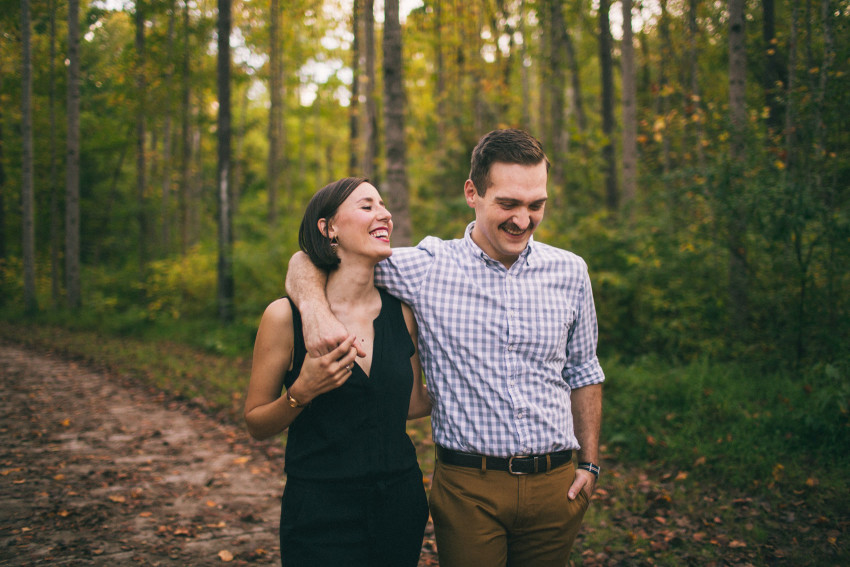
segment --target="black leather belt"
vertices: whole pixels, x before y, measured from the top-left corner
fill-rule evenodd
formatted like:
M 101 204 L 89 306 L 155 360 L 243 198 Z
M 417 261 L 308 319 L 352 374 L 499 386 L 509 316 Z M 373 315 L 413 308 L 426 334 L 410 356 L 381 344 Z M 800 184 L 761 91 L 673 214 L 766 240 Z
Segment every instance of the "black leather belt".
M 548 471 L 572 461 L 572 450 L 567 450 L 541 455 L 517 456 L 508 458 L 494 457 L 456 451 L 436 445 L 436 455 L 438 460 L 446 464 L 479 469 L 483 471 L 490 470 L 502 471 L 517 475 L 522 475 Z

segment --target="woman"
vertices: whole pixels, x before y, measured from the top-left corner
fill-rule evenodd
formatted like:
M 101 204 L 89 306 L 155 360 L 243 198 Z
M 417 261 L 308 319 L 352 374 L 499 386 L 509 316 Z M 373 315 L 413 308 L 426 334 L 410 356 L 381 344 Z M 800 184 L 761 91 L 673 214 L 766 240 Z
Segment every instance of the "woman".
M 298 310 L 286 297 L 270 304 L 262 317 L 255 344 L 252 372 L 246 401 L 245 418 L 251 435 L 262 440 L 288 429 L 285 467 L 287 482 L 283 497 L 280 535 L 283 566 L 347 565 L 400 567 L 417 565 L 429 509 L 413 444 L 405 431 L 405 420 L 430 414 L 431 404 L 421 378 L 419 358 L 415 348 L 417 331 L 411 309 L 374 285 L 374 265 L 390 255 L 391 217 L 375 187 L 362 178 L 344 178 L 321 189 L 309 202 L 299 231 L 299 244 L 316 265 L 329 270 L 326 292 L 332 310 L 353 336 L 328 354 L 316 359 L 306 353 Z M 356 357 L 358 348 L 366 356 Z

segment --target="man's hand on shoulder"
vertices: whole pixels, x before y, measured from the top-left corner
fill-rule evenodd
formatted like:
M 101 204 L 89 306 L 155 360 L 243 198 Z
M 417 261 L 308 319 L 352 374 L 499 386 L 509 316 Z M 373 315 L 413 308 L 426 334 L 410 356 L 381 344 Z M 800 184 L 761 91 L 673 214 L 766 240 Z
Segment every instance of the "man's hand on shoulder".
M 328 354 L 344 342 L 351 336 L 346 328 L 333 314 L 329 309 L 313 308 L 307 307 L 305 311 L 301 313 L 303 332 L 306 349 L 311 356 L 318 358 Z M 362 357 L 366 354 L 355 340 L 353 346 L 357 349 L 357 357 Z
M 290 260 L 287 272 L 285 285 L 287 292 L 300 311 L 306 348 L 311 356 L 318 358 L 331 352 L 349 338 L 350 333 L 331 311 L 325 295 L 325 288 L 327 281 L 327 274 L 315 266 L 304 252 L 299 251 L 294 254 Z M 366 356 L 361 348 L 356 345 L 358 356 Z

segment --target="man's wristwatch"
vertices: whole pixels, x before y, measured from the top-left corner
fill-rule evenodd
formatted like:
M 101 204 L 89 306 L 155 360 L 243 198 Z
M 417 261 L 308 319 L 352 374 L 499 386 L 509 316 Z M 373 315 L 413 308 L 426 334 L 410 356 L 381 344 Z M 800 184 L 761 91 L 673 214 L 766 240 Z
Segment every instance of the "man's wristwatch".
M 285 397 L 289 405 L 293 408 L 301 408 L 306 407 L 307 404 L 303 404 L 291 396 L 290 392 L 287 390 L 285 394 Z
M 601 470 L 600 466 L 591 462 L 579 462 L 577 466 L 578 470 L 579 469 L 585 470 L 592 473 L 597 479 Z

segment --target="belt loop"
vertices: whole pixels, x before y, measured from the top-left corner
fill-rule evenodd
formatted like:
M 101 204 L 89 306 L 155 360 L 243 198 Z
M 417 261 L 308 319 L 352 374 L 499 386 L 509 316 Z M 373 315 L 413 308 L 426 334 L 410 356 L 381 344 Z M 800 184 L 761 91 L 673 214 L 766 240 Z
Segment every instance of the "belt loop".
M 483 473 L 487 471 L 486 464 L 486 456 L 481 455 L 481 472 Z

